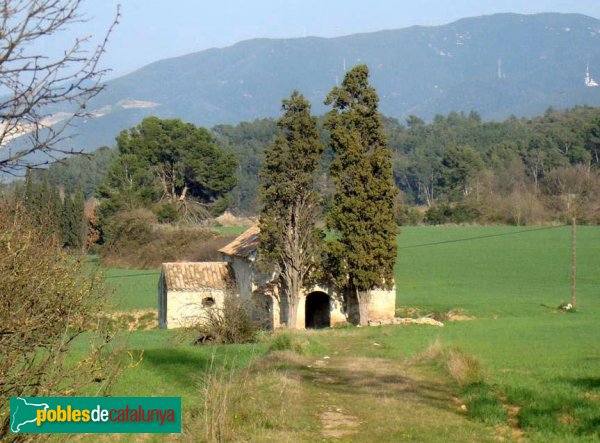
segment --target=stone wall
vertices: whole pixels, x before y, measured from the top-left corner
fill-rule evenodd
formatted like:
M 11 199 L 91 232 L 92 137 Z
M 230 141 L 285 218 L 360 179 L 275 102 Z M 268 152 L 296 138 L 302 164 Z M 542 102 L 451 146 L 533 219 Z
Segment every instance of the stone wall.
M 314 292 L 323 292 L 329 296 L 329 306 L 330 326 L 346 323 L 347 321 L 346 313 L 344 308 L 343 297 L 340 293 L 329 287 L 317 285 L 312 285 L 314 286 L 304 288 L 298 305 L 297 322 L 297 329 L 305 329 L 306 301 L 307 296 Z
M 223 307 L 225 292 L 220 290 L 210 289 L 212 290 L 194 291 L 171 291 L 167 293 L 166 308 L 166 314 L 161 322 L 160 327 L 169 329 L 183 327 L 189 327 L 194 325 L 201 321 L 207 309 Z
M 284 327 L 287 316 L 287 299 L 259 292 L 274 276 L 258 271 L 252 261 L 235 256 L 223 256 L 229 262 L 234 272 L 236 284 L 235 292 L 249 307 L 251 318 L 266 328 L 273 329 Z M 225 291 L 214 289 L 187 292 L 181 291 L 171 291 L 167 294 L 162 275 L 159 284 L 159 323 L 161 328 L 173 328 L 191 326 L 203 317 L 206 307 L 202 303 L 203 299 L 210 297 L 214 300 L 216 308 L 222 308 L 225 295 Z M 298 306 L 296 329 L 305 329 L 306 305 L 307 296 L 314 292 L 322 292 L 328 295 L 330 326 L 349 322 L 359 324 L 359 311 L 356 297 L 351 294 L 344 295 L 332 287 L 314 285 L 303 289 Z M 396 287 L 390 290 L 377 289 L 370 291 L 369 320 L 373 322 L 390 323 L 395 316 Z
M 396 293 L 395 286 L 390 290 L 377 289 L 369 291 L 371 294 L 369 304 L 369 321 L 387 323 L 393 321 L 395 314 Z

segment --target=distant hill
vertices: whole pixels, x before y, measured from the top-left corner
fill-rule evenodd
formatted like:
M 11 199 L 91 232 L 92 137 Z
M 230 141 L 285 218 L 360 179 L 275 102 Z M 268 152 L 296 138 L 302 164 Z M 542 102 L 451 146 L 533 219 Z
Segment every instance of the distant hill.
M 297 88 L 312 101 L 314 112 L 318 114 L 327 111 L 322 102 L 328 91 L 343 78 L 344 70 L 358 63 L 368 63 L 372 73 L 372 81 L 380 93 L 382 113 L 402 119 L 411 114 L 428 119 L 439 113 L 476 110 L 486 119 L 501 119 L 510 115 L 529 116 L 542 113 L 549 106 L 561 108 L 578 104 L 600 105 L 600 69 L 600 20 L 583 15 L 546 13 L 534 15 L 501 14 L 463 19 L 447 25 L 432 27 L 421 26 L 334 38 L 260 39 L 245 41 L 226 48 L 207 50 L 150 64 L 130 74 L 108 82 L 106 90 L 89 105 L 97 115 L 79 124 L 77 144 L 90 150 L 104 144 L 112 144 L 119 130 L 135 125 L 145 116 L 177 117 L 205 126 L 278 116 L 281 99 Z M 588 65 L 591 73 L 586 85 L 584 79 Z

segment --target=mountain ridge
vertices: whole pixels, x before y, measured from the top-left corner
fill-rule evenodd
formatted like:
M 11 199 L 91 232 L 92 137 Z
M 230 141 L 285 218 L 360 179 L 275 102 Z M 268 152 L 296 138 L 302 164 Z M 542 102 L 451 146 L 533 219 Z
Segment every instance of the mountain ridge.
M 278 116 L 282 99 L 298 88 L 313 104 L 313 112 L 319 115 L 327 111 L 322 101 L 329 90 L 342 80 L 346 68 L 361 63 L 369 64 L 373 84 L 380 94 L 382 113 L 402 120 L 412 114 L 428 120 L 438 114 L 475 110 L 488 120 L 502 119 L 510 115 L 529 116 L 542 113 L 549 106 L 562 108 L 580 104 L 600 105 L 600 87 L 586 87 L 583 80 L 587 65 L 597 80 L 600 76 L 600 20 L 581 14 L 540 13 L 528 15 L 502 13 L 461 19 L 448 24 L 436 26 L 421 25 L 334 37 L 299 37 L 284 39 L 260 38 L 245 40 L 223 48 L 212 48 L 154 62 L 123 76 L 108 81 L 106 90 L 90 103 L 90 109 L 101 110 L 99 116 L 80 123 L 76 129 L 80 146 L 89 149 L 112 142 L 120 130 L 134 125 L 150 114 L 165 118 L 178 117 L 202 126 L 210 126 Z M 118 105 L 127 102 L 129 107 Z

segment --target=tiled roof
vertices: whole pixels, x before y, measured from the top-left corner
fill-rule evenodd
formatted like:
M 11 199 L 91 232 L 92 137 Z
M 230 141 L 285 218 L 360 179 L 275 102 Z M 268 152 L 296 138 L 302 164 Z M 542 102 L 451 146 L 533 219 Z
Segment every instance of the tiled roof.
M 215 289 L 224 290 L 231 286 L 233 282 L 233 272 L 227 262 L 180 262 L 178 263 L 162 263 L 162 270 L 167 290 L 178 291 L 190 291 L 206 289 Z
M 218 250 L 223 254 L 247 258 L 257 250 L 259 239 L 258 235 L 260 231 L 258 226 L 256 223 L 230 243 Z

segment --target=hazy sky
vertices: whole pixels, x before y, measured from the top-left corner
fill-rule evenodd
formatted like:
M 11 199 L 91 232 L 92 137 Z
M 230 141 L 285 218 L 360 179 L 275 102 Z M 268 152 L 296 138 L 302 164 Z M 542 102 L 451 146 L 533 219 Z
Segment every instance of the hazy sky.
M 105 30 L 114 15 L 117 3 L 121 3 L 122 20 L 111 39 L 103 63 L 112 70 L 110 78 L 127 73 L 153 61 L 210 48 L 227 46 L 242 40 L 259 37 L 335 36 L 386 29 L 394 29 L 415 25 L 436 25 L 450 22 L 460 18 L 502 12 L 532 13 L 541 12 L 576 12 L 600 18 L 600 0 L 363 0 L 141 0 L 86 0 L 84 11 L 89 20 L 84 26 L 72 28 L 51 43 L 53 47 L 60 46 L 62 39 L 68 39 L 78 35 L 91 34 L 97 37 Z

